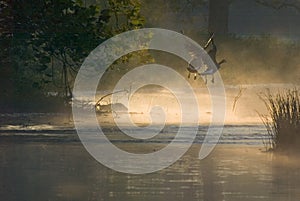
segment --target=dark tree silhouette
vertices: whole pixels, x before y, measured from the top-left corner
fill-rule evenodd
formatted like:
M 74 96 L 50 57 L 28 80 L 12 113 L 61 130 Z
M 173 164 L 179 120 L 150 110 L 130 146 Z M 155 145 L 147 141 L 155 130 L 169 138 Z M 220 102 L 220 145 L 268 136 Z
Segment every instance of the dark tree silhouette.
M 228 23 L 229 9 L 230 1 L 228 0 L 210 0 L 209 3 L 209 23 L 208 28 L 209 32 L 212 32 L 218 35 L 219 34 L 227 34 L 228 32 Z
M 209 25 L 208 29 L 210 32 L 214 32 L 216 34 L 227 34 L 228 32 L 228 20 L 230 4 L 236 2 L 233 0 L 209 0 Z M 300 12 L 300 2 L 296 0 L 252 0 L 255 2 L 260 5 L 275 9 L 277 10 L 290 7 L 295 9 Z

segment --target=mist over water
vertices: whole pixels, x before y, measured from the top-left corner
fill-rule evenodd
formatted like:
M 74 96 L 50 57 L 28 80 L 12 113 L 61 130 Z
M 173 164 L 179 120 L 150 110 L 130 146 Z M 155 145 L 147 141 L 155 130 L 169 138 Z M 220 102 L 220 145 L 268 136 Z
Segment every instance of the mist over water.
M 207 85 L 204 82 L 204 77 L 198 76 L 195 81 L 192 76 L 188 79 L 187 62 L 173 55 L 157 51 L 147 51 L 154 61 L 150 62 L 167 66 L 181 74 L 191 86 L 196 96 L 199 113 L 198 117 L 197 134 L 190 149 L 174 164 L 162 170 L 150 174 L 138 175 L 119 173 L 97 162 L 83 147 L 72 123 L 72 115 L 60 114 L 1 114 L 0 138 L 0 198 L 4 200 L 79 200 L 113 201 L 150 200 L 164 201 L 169 200 L 194 200 L 217 201 L 221 200 L 240 201 L 256 200 L 275 201 L 300 200 L 299 156 L 288 156 L 266 152 L 263 141 L 268 139 L 268 134 L 259 116 L 268 112 L 260 96 L 267 92 L 275 93 L 288 89 L 300 88 L 300 47 L 298 41 L 270 34 L 263 36 L 240 35 L 220 36 L 216 37 L 216 44 L 218 48 L 217 60 L 226 59 L 227 63 L 223 65 L 219 71 L 224 82 L 226 101 L 226 109 L 225 124 L 221 138 L 213 137 L 208 142 L 204 142 L 213 113 L 219 112 L 216 108 L 212 108 L 212 98 L 221 99 L 220 95 L 211 96 L 207 86 L 216 87 L 218 83 L 211 83 L 211 76 L 207 76 Z M 191 130 L 190 123 L 194 120 L 188 118 L 182 121 L 182 106 L 173 93 L 179 94 L 187 104 L 186 113 L 194 113 L 195 106 L 189 93 L 172 76 L 166 77 L 173 87 L 171 91 L 161 86 L 152 85 L 140 88 L 133 94 L 131 90 L 136 84 L 133 79 L 121 92 L 105 98 L 99 103 L 106 112 L 97 113 L 98 122 L 107 138 L 117 147 L 130 153 L 141 154 L 156 152 L 174 141 L 175 147 L 179 148 L 186 143 L 187 138 L 181 137 L 174 140 L 181 123 L 187 133 Z M 148 1 L 149 7 L 144 7 L 143 11 L 147 19 L 147 26 L 166 28 L 183 33 L 203 46 L 206 42 L 208 21 L 207 4 L 202 5 L 197 1 L 174 1 Z M 84 91 L 82 97 L 77 97 L 73 104 L 86 110 L 94 111 L 96 102 L 102 97 L 112 92 L 121 77 L 146 61 L 133 56 L 128 62 L 117 63 L 106 71 L 98 86 L 95 98 L 91 91 Z M 160 124 L 166 124 L 155 136 L 148 139 L 137 139 L 126 135 L 116 124 L 115 119 L 125 123 L 124 130 L 129 132 L 134 131 L 143 135 L 144 127 L 154 124 L 151 131 L 160 128 Z M 219 143 L 216 148 L 205 160 L 198 160 L 199 151 L 203 144 Z M 126 120 L 123 116 L 128 115 L 136 127 L 126 127 Z M 116 163 L 127 164 L 126 159 L 119 157 Z M 109 144 L 95 139 L 94 143 L 103 146 Z M 161 74 L 157 73 L 153 78 L 154 81 Z M 200 70 L 204 71 L 206 67 L 202 66 Z M 148 161 L 140 161 L 147 165 Z M 277 33 L 284 33 L 281 29 Z
M 224 57 L 228 63 L 223 64 L 220 72 L 225 83 L 230 85 L 249 84 L 288 83 L 300 84 L 300 62 L 299 29 L 299 12 L 294 7 L 285 7 L 278 9 L 262 5 L 252 0 L 246 0 L 244 1 L 232 1 L 229 7 L 228 32 L 226 36 L 221 34 L 215 37 L 215 42 L 218 49 L 217 56 L 217 61 L 221 61 Z M 142 12 L 147 18 L 146 26 L 151 27 L 157 27 L 169 29 L 183 33 L 194 40 L 203 47 L 208 38 L 208 19 L 209 1 L 167 1 L 162 5 L 155 1 L 151 2 L 143 1 L 143 7 Z M 175 66 L 177 65 L 168 60 L 169 66 Z M 158 57 L 154 57 L 158 61 L 163 62 Z M 179 66 L 177 69 L 182 72 Z
M 129 112 L 132 122 L 139 124 L 152 124 L 151 114 L 159 114 L 163 113 L 165 116 L 165 124 L 180 124 L 182 111 L 180 107 L 180 104 L 172 92 L 165 88 L 157 86 L 149 86 L 147 87 L 143 87 L 133 94 L 127 92 L 123 92 L 114 95 L 114 99 L 110 96 L 103 99 L 100 103 L 104 106 L 108 104 L 115 104 L 122 103 L 124 106 L 129 99 L 129 104 L 127 109 L 121 110 L 116 109 L 116 114 L 121 120 L 123 114 Z M 268 92 L 273 93 L 281 92 L 287 89 L 294 89 L 300 85 L 288 84 L 270 84 L 225 85 L 226 99 L 226 113 L 225 124 L 262 124 L 260 117 L 260 115 L 267 115 L 268 113 L 265 103 L 261 98 Z M 212 113 L 217 111 L 213 111 L 212 104 L 212 98 L 218 98 L 218 96 L 212 97 L 207 88 L 199 85 L 193 87 L 198 103 L 199 114 L 198 123 L 206 125 L 212 122 L 211 121 Z M 176 88 L 177 93 L 188 103 L 193 97 L 186 93 L 184 88 Z M 98 100 L 109 92 L 102 91 L 98 93 L 95 100 Z M 81 99 L 87 101 L 92 101 L 92 97 L 88 96 L 88 91 L 86 96 Z M 190 113 L 194 112 L 192 109 L 194 105 L 190 105 Z M 190 81 L 193 82 L 203 82 L 202 80 Z M 108 121 L 109 119 L 102 118 L 103 121 Z M 124 86 L 124 89 L 129 89 L 130 87 Z M 91 107 L 96 102 L 91 102 Z M 189 121 L 181 123 L 188 124 Z M 159 110 L 155 110 L 158 106 Z

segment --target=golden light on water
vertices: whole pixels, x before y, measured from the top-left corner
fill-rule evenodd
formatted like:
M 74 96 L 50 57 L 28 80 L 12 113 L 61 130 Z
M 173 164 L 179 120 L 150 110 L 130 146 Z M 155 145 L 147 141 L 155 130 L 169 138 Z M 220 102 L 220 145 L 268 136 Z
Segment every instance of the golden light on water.
M 182 115 L 181 106 L 173 93 L 167 89 L 162 87 L 155 87 L 143 87 L 130 96 L 128 108 L 128 112 L 133 123 L 138 124 L 151 124 L 156 117 L 164 116 L 165 120 L 162 124 L 179 124 L 181 123 L 186 124 L 190 123 L 188 118 L 186 122 L 181 122 Z M 262 84 L 261 85 L 225 86 L 226 98 L 226 113 L 225 124 L 235 125 L 236 124 L 262 124 L 260 114 L 264 115 L 268 114 L 267 109 L 263 101 L 261 100 L 260 95 L 267 92 L 269 90 L 276 92 L 281 89 L 292 88 L 292 85 L 281 84 L 271 84 L 267 87 Z M 207 125 L 211 123 L 212 114 L 219 111 L 216 109 L 212 108 L 212 98 L 206 87 L 193 87 L 198 101 L 199 116 L 198 118 L 199 124 Z M 191 97 L 185 93 L 184 89 L 178 88 L 179 94 L 184 97 L 184 98 L 188 104 Z M 108 100 L 115 103 L 122 102 L 122 98 L 117 98 L 113 100 Z M 184 112 L 193 112 L 193 105 L 188 105 L 189 111 Z M 122 118 L 122 112 L 117 118 Z M 128 93 L 125 98 L 129 98 Z
M 166 89 L 161 87 L 157 87 L 150 90 L 148 88 L 139 90 L 130 97 L 128 111 L 132 122 L 138 124 L 151 124 L 156 117 L 163 115 L 165 118 L 165 124 L 177 124 L 181 123 L 181 117 L 182 113 L 180 104 L 173 93 Z M 262 86 L 252 87 L 254 86 L 245 86 L 245 90 L 240 94 L 240 87 L 236 86 L 234 87 L 226 87 L 226 113 L 225 124 L 262 124 L 259 114 L 267 114 L 267 111 L 263 101 L 260 98 L 258 94 L 267 90 Z M 199 113 L 199 124 L 210 124 L 213 112 L 218 112 L 217 110 L 212 108 L 211 97 L 207 89 L 206 88 L 202 88 L 195 91 L 198 103 Z M 181 94 L 187 101 L 191 98 L 185 94 L 183 89 L 179 89 Z M 190 104 L 190 111 L 186 112 L 194 112 Z M 114 101 L 117 102 L 121 100 L 117 99 Z M 122 118 L 121 114 L 118 118 Z M 190 122 L 182 122 L 187 124 Z

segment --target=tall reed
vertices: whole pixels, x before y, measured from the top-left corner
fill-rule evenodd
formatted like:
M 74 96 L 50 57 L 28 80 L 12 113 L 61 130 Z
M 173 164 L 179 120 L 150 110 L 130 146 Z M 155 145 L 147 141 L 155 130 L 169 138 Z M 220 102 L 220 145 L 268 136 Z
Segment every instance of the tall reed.
M 266 93 L 263 99 L 265 103 L 268 110 L 269 116 L 262 116 L 263 121 L 268 131 L 269 136 L 268 140 L 264 142 L 266 147 L 269 149 L 282 151 L 289 150 L 300 150 L 300 98 L 298 90 L 294 89 L 295 90 L 286 90 L 282 92 L 272 95 L 270 92 Z

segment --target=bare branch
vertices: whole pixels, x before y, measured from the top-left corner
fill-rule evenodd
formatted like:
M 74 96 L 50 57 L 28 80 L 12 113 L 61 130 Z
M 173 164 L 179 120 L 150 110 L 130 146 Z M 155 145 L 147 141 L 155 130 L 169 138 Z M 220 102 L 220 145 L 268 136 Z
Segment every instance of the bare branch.
M 96 102 L 95 107 L 100 106 L 101 106 L 101 102 L 104 98 L 117 93 L 123 92 L 127 92 L 128 94 L 128 90 L 124 89 L 125 90 L 114 91 L 116 92 L 109 93 L 103 96 Z
M 237 102 L 242 95 L 243 91 L 247 89 L 246 88 L 242 88 L 240 85 L 239 90 L 239 91 L 237 95 L 238 96 L 235 96 L 233 104 L 232 110 L 234 113 L 236 106 Z

